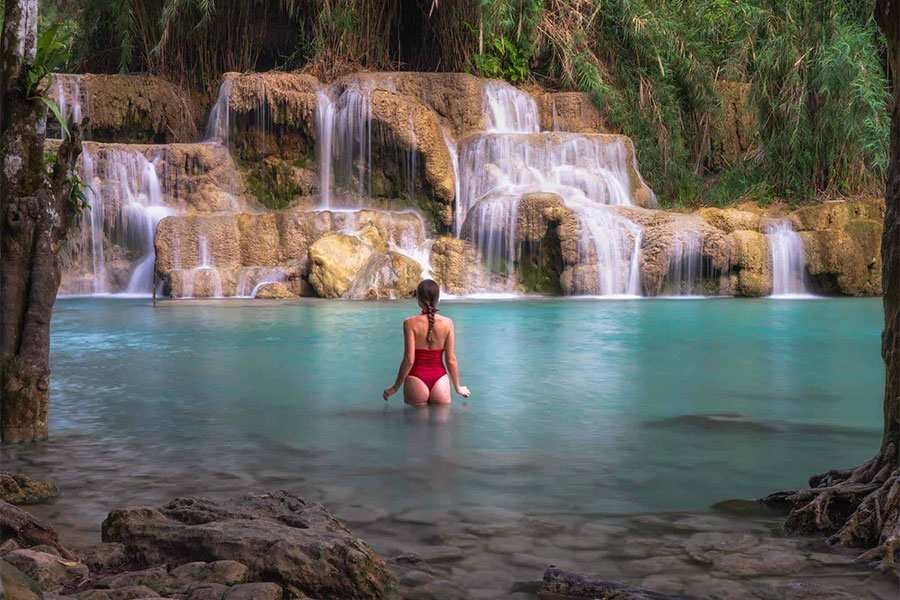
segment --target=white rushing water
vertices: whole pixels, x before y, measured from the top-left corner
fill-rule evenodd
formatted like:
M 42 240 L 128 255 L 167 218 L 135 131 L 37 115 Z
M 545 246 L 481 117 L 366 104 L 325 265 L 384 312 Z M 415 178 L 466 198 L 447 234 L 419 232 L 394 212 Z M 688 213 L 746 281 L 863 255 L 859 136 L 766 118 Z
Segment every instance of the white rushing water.
M 232 83 L 230 79 L 226 79 L 220 86 L 215 103 L 210 111 L 207 121 L 205 135 L 206 141 L 210 141 L 225 144 L 229 141 L 230 129 L 230 99 Z
M 110 293 L 108 250 L 110 242 L 124 247 L 137 264 L 128 275 L 128 282 L 124 291 L 130 294 L 151 294 L 153 284 L 153 267 L 155 258 L 154 239 L 155 228 L 161 219 L 175 213 L 164 203 L 162 187 L 156 170 L 158 159 L 151 161 L 139 151 L 116 148 L 106 148 L 99 157 L 93 147 L 86 147 L 82 156 L 83 179 L 91 185 L 85 191 L 88 207 L 80 217 L 82 241 L 82 269 L 90 268 L 90 288 L 81 290 L 88 293 Z M 101 162 L 103 173 L 96 168 Z
M 333 184 L 332 177 L 332 156 L 333 150 L 332 143 L 334 131 L 335 113 L 335 106 L 327 90 L 322 89 L 317 93 L 316 112 L 317 134 L 318 138 L 316 146 L 318 155 L 320 208 L 329 208 L 331 204 L 331 192 Z
M 765 230 L 771 254 L 773 279 L 773 296 L 787 297 L 808 295 L 805 279 L 805 261 L 803 245 L 801 236 L 793 230 L 790 220 L 767 223 Z
M 489 118 L 490 125 L 488 131 L 507 133 L 539 133 L 539 114 L 536 102 L 533 97 L 502 81 L 491 81 L 486 84 L 483 101 L 483 108 Z
M 459 163 L 460 189 L 457 202 L 457 231 L 467 221 L 475 243 L 491 269 L 505 275 L 510 289 L 515 283 L 513 263 L 518 260 L 517 211 L 523 194 L 545 192 L 557 194 L 578 216 L 581 226 L 579 264 L 596 264 L 593 275 L 575 278 L 573 292 L 605 295 L 640 295 L 639 254 L 642 228 L 608 209 L 609 205 L 631 205 L 632 190 L 628 170 L 628 153 L 625 144 L 618 138 L 589 137 L 578 134 L 553 132 L 539 133 L 537 105 L 531 96 L 503 82 L 492 82 L 486 87 L 484 105 L 491 124 L 488 132 L 471 136 L 463 141 Z
M 60 113 L 67 122 L 81 123 L 86 115 L 86 111 L 89 104 L 89 96 L 86 89 L 82 89 L 80 75 L 69 75 L 55 74 L 53 85 L 48 91 L 51 99 L 55 101 Z

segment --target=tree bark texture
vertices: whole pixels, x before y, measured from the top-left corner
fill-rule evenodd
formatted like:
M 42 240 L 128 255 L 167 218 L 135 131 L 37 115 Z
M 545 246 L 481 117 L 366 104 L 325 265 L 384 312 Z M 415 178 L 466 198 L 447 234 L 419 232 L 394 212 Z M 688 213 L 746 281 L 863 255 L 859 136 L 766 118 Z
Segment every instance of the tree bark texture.
M 44 147 L 47 109 L 39 99 L 27 96 L 25 75 L 35 55 L 37 33 L 37 0 L 6 0 L 0 78 L 0 259 L 0 438 L 4 443 L 45 439 L 48 433 L 50 320 L 60 280 L 60 268 L 57 252 L 75 215 L 76 206 L 71 199 L 73 170 L 81 149 L 81 129 L 79 125 L 70 125 L 70 136 L 58 147 L 55 163 L 45 164 Z

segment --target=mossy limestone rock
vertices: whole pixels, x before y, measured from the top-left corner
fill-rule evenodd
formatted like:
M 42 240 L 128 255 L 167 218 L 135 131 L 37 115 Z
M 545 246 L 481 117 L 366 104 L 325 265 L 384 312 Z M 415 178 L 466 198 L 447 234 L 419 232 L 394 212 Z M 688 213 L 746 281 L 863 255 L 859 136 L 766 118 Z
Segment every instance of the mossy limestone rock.
M 57 496 L 60 491 L 53 483 L 37 481 L 22 474 L 4 471 L 0 473 L 0 499 L 13 504 L 34 504 L 46 501 Z
M 455 295 L 463 295 L 484 288 L 489 279 L 480 256 L 472 243 L 463 239 L 447 237 L 441 237 L 433 242 L 430 257 L 432 275 L 443 291 Z
M 756 231 L 738 230 L 727 235 L 732 271 L 730 276 L 735 295 L 754 297 L 770 295 L 772 291 L 772 285 L 771 254 L 766 236 Z

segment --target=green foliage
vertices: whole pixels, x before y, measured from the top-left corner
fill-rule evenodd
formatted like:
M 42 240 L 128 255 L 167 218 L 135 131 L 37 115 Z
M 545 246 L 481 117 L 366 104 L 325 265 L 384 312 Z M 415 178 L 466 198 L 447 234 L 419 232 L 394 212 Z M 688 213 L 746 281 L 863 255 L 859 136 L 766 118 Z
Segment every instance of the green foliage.
M 514 82 L 521 82 L 529 79 L 531 72 L 531 63 L 535 54 L 535 40 L 543 3 L 542 0 L 504 0 L 497 2 L 480 0 L 479 7 L 481 17 L 477 27 L 465 23 L 469 32 L 476 40 L 478 51 L 470 56 L 469 70 L 483 77 L 499 78 Z
M 497 36 L 492 36 L 486 46 L 484 52 L 473 54 L 470 58 L 472 71 L 483 77 L 498 78 L 513 82 L 521 82 L 527 80 L 530 74 L 530 67 L 529 62 L 532 52 L 530 46 L 521 40 L 513 41 L 501 34 Z
M 26 80 L 26 97 L 43 102 L 58 121 L 63 131 L 68 135 L 68 127 L 65 119 L 61 114 L 55 102 L 44 94 L 48 88 L 52 85 L 53 73 L 62 69 L 70 56 L 68 51 L 70 39 L 66 37 L 59 24 L 53 24 L 39 37 L 36 47 L 35 59 L 29 64 L 25 74 Z
M 591 96 L 612 128 L 633 137 L 641 170 L 664 203 L 725 203 L 739 197 L 757 200 L 774 195 L 811 197 L 818 194 L 853 194 L 878 189 L 883 181 L 888 134 L 886 112 L 888 99 L 881 38 L 872 20 L 872 0 L 825 0 L 816 3 L 799 0 L 555 0 L 542 26 L 554 51 L 533 72 L 562 87 L 575 86 Z M 757 130 L 750 132 L 759 146 L 733 164 L 723 164 L 710 142 L 719 119 L 723 118 L 720 82 L 740 82 L 750 86 L 750 104 L 739 109 L 758 112 Z M 717 183 L 702 186 L 701 182 L 711 174 Z

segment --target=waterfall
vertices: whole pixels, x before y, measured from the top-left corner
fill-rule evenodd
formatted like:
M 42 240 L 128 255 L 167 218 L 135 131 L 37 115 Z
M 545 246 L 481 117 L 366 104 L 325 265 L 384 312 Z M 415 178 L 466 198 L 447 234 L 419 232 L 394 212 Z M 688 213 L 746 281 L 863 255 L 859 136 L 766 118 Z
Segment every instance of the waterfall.
M 533 97 L 502 81 L 491 81 L 486 84 L 484 95 L 484 109 L 490 120 L 489 131 L 493 132 L 514 133 L 535 133 L 539 131 L 539 116 L 537 104 Z
M 470 228 L 477 233 L 473 240 L 491 264 L 502 256 L 513 259 L 518 242 L 514 225 L 515 208 L 509 200 L 534 192 L 548 192 L 558 194 L 566 205 L 575 212 L 581 222 L 581 236 L 578 250 L 581 264 L 596 264 L 596 290 L 588 286 L 578 290 L 582 293 L 593 291 L 603 295 L 636 295 L 640 293 L 639 276 L 640 226 L 608 209 L 609 205 L 631 205 L 631 182 L 628 171 L 630 157 L 622 139 L 566 133 L 512 134 L 508 133 L 487 133 L 471 136 L 464 141 L 460 158 L 459 218 L 471 221 Z M 503 221 L 507 223 L 502 248 L 496 234 L 489 236 L 484 233 Z M 507 204 L 505 210 L 493 205 L 499 202 Z M 486 203 L 483 208 L 475 208 L 482 202 Z
M 442 127 L 442 133 L 444 141 L 451 159 L 454 176 L 454 200 L 455 204 L 454 209 L 454 235 L 459 238 L 463 222 L 464 215 L 461 211 L 460 203 L 460 175 L 458 151 L 457 143 L 444 127 Z
M 332 170 L 332 138 L 334 130 L 335 112 L 334 103 L 326 90 L 320 90 L 317 94 L 316 110 L 318 163 L 319 163 L 319 181 L 320 207 L 326 209 L 331 206 Z
M 805 280 L 805 261 L 803 245 L 801 236 L 793 230 L 790 220 L 767 223 L 765 228 L 772 259 L 773 287 L 772 296 L 788 296 L 807 295 L 807 290 Z
M 230 79 L 226 79 L 221 85 L 218 92 L 216 101 L 211 110 L 207 121 L 205 135 L 206 141 L 213 141 L 225 144 L 229 141 L 230 131 L 230 99 L 232 83 Z
M 668 264 L 663 283 L 663 295 L 686 296 L 703 295 L 703 264 L 702 249 L 703 239 L 698 231 L 677 231 L 668 250 Z
M 369 89 L 365 89 L 357 82 L 351 82 L 341 95 L 338 109 L 334 119 L 334 133 L 337 144 L 337 156 L 334 172 L 335 183 L 350 188 L 355 173 L 358 201 L 371 196 L 372 184 L 372 119 Z
M 81 75 L 53 74 L 54 83 L 48 91 L 49 97 L 56 103 L 60 113 L 67 122 L 81 123 L 86 115 L 89 98 L 86 88 L 82 90 Z M 64 133 L 59 131 L 60 137 L 64 137 Z M 54 123 L 52 116 L 48 123 Z M 88 139 L 87 132 L 85 132 L 85 139 Z
M 175 213 L 163 202 L 163 192 L 156 170 L 157 159 L 151 162 L 139 151 L 108 148 L 101 158 L 93 148 L 85 147 L 82 159 L 84 179 L 91 186 L 85 190 L 88 207 L 80 219 L 82 246 L 82 266 L 91 265 L 92 293 L 106 293 L 110 292 L 106 240 L 125 247 L 138 264 L 131 270 L 125 292 L 135 294 L 152 294 L 152 275 L 155 256 L 154 235 L 156 226 L 161 219 Z M 97 162 L 103 162 L 103 177 L 98 177 Z

